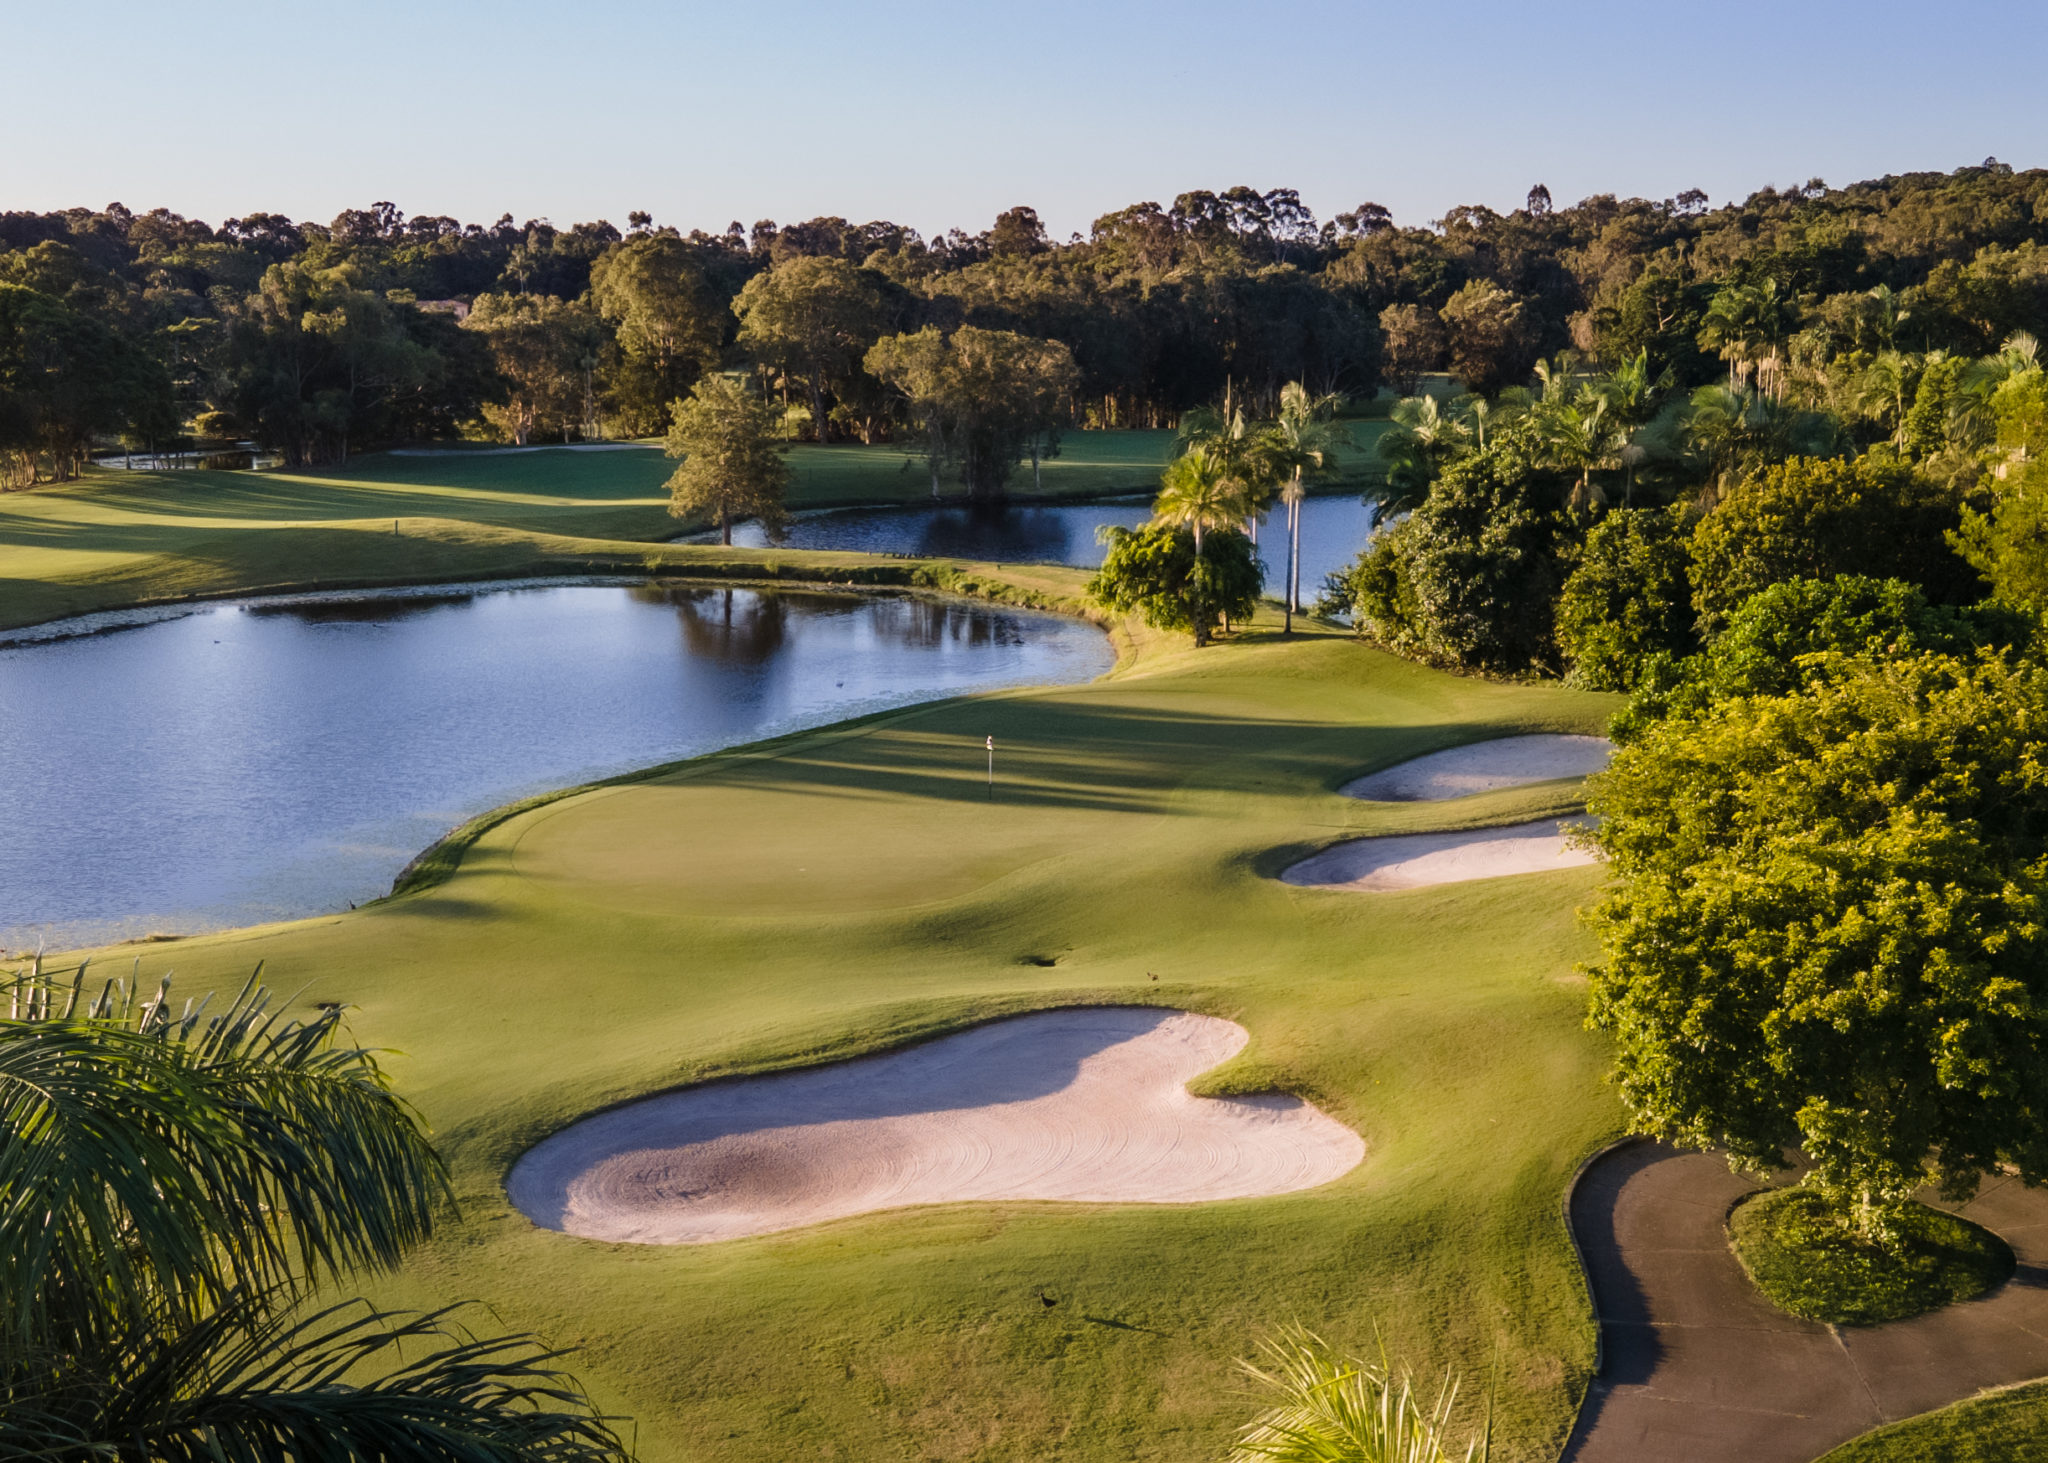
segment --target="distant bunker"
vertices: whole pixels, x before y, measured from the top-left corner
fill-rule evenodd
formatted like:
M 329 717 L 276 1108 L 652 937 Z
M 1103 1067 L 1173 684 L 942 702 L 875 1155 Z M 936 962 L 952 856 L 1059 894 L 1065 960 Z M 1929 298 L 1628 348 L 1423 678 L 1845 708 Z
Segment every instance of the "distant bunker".
M 1383 892 L 1580 866 L 1596 861 L 1597 854 L 1568 841 L 1567 830 L 1587 819 L 1547 819 L 1509 826 L 1358 839 L 1337 844 L 1288 867 L 1280 877 L 1292 885 Z M 1339 790 L 1345 795 L 1373 801 L 1440 801 L 1542 781 L 1588 775 L 1604 768 L 1614 749 L 1605 738 L 1570 735 L 1528 735 L 1480 742 L 1423 756 L 1354 780 Z
M 1604 769 L 1614 750 L 1611 742 L 1598 736 L 1544 734 L 1493 739 L 1429 754 L 1359 778 L 1339 789 L 1344 795 L 1365 800 L 1397 802 L 1446 800 L 1547 780 L 1586 776 Z
M 697 1244 L 767 1234 L 882 1210 L 961 1201 L 1030 1200 L 1087 1203 L 1189 1203 L 1290 1193 L 1322 1185 L 1357 1167 L 1366 1153 L 1362 1138 L 1314 1107 L 1288 1096 L 1196 1098 L 1184 1084 L 1242 1050 L 1249 1033 L 1229 1020 L 1158 1008 L 1096 1007 L 1049 1011 L 1007 1019 L 880 1055 L 654 1096 L 580 1121 L 541 1142 L 513 1165 L 509 1197 L 537 1225 L 594 1239 L 655 1244 Z

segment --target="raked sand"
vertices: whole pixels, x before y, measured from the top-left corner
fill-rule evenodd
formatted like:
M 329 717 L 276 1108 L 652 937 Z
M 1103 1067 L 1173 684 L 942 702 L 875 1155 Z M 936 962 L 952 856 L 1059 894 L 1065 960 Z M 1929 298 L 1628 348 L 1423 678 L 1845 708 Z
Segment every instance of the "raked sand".
M 1339 789 L 1346 796 L 1375 801 L 1425 801 L 1451 799 L 1534 782 L 1588 775 L 1604 769 L 1612 753 L 1612 743 L 1601 737 L 1545 734 L 1493 739 L 1426 755 L 1356 779 Z
M 1501 827 L 1360 839 L 1337 844 L 1287 868 L 1280 877 L 1293 885 L 1372 891 L 1390 891 L 1580 866 L 1596 861 L 1594 852 L 1568 844 L 1563 831 L 1578 819 L 1554 819 Z
M 1358 1134 L 1291 1096 L 1196 1098 L 1184 1084 L 1243 1049 L 1249 1034 L 1228 1020 L 1157 1008 L 1069 1008 L 1006 1019 L 876 1057 L 690 1089 L 639 1101 L 574 1124 L 540 1143 L 513 1165 L 509 1196 L 536 1224 L 595 1239 L 668 1244 L 701 1243 L 772 1233 L 844 1217 L 905 1206 L 974 1200 L 1183 1203 L 1291 1193 L 1326 1183 L 1361 1163 L 1366 1149 Z

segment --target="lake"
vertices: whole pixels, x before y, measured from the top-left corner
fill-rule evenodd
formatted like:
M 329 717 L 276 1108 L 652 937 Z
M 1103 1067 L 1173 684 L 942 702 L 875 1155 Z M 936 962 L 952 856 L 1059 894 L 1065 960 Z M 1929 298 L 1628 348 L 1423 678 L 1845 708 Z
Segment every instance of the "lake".
M 1095 530 L 1106 523 L 1133 529 L 1150 519 L 1149 499 L 1072 504 L 855 509 L 813 513 L 792 521 L 787 547 L 988 560 L 1000 563 L 1050 562 L 1092 568 L 1099 566 L 1105 553 Z M 1304 607 L 1312 605 L 1325 575 L 1348 567 L 1371 537 L 1370 508 L 1354 496 L 1308 497 L 1302 507 L 1300 594 Z M 1260 531 L 1268 594 L 1280 595 L 1287 557 L 1284 508 L 1276 507 Z M 733 542 L 748 547 L 767 547 L 769 539 L 757 524 L 736 527 Z M 699 535 L 697 541 L 716 541 L 716 535 Z
M 1111 668 L 1114 653 L 1099 630 L 1065 617 L 917 598 L 711 588 L 698 585 L 555 582 L 217 603 L 44 627 L 0 644 L 0 702 L 8 724 L 0 791 L 0 948 L 22 950 L 218 928 L 331 911 L 381 895 L 412 856 L 469 815 L 541 791 L 901 705 L 1003 686 L 1085 681 Z

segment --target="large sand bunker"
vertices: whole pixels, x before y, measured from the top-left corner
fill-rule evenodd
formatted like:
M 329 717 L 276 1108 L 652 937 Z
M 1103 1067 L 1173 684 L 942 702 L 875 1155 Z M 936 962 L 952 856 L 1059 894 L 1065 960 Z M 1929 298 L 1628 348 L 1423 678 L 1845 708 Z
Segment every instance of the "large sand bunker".
M 1240 1051 L 1249 1035 L 1233 1022 L 1166 1009 L 1105 1007 L 1058 1010 L 1004 1020 L 876 1057 L 675 1092 L 595 1115 L 548 1138 L 516 1162 L 507 1184 L 512 1202 L 538 1224 L 595 1239 L 649 1243 L 703 1243 L 786 1230 L 842 1217 L 913 1205 L 975 1200 L 1181 1203 L 1278 1194 L 1319 1186 L 1354 1168 L 1365 1155 L 1361 1138 L 1317 1109 L 1290 1097 L 1196 1098 L 1184 1083 Z
M 1613 751 L 1612 744 L 1604 738 L 1578 735 L 1526 735 L 1485 741 L 1426 755 L 1356 779 L 1339 789 L 1345 796 L 1378 801 L 1429 801 L 1456 798 L 1523 784 L 1587 775 L 1604 769 Z
M 1360 839 L 1337 844 L 1287 868 L 1280 877 L 1293 885 L 1373 891 L 1389 891 L 1573 867 L 1595 862 L 1597 854 L 1566 842 L 1565 830 L 1582 819 L 1553 819 L 1511 826 Z

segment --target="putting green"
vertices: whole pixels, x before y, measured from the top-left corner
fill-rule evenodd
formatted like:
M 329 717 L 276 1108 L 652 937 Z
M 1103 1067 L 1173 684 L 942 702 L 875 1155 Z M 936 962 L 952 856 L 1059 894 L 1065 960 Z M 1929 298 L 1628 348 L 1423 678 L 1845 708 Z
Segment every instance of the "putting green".
M 238 982 L 259 959 L 273 988 L 353 1004 L 353 1032 L 380 1048 L 450 1158 L 464 1213 L 377 1295 L 401 1305 L 483 1297 L 502 1323 L 584 1349 L 576 1365 L 604 1405 L 635 1417 L 645 1459 L 1185 1459 L 1217 1456 L 1252 1407 L 1231 1365 L 1266 1333 L 1298 1321 L 1355 1351 L 1384 1344 L 1423 1372 L 1458 1366 L 1475 1416 L 1497 1363 L 1502 1459 L 1549 1459 L 1566 1433 L 1591 1363 L 1595 1330 L 1559 1210 L 1571 1171 L 1620 1124 L 1603 1040 L 1587 1032 L 1574 966 L 1590 949 L 1573 916 L 1599 878 L 1586 868 L 1376 896 L 1291 888 L 1271 876 L 1290 858 L 1344 836 L 1526 821 L 1571 810 L 1570 785 L 1504 789 L 1447 806 L 1363 804 L 1336 791 L 1359 770 L 1489 735 L 1598 732 L 1612 698 L 1439 675 L 1314 627 L 1286 642 L 1266 628 L 1198 653 L 1149 638 L 1116 675 L 1092 685 L 958 700 L 807 735 L 529 809 L 480 832 L 445 881 L 352 914 L 139 948 L 143 980 L 173 968 L 188 993 Z M 1158 1003 L 1240 1022 L 1250 1045 L 1198 1084 L 1214 1095 L 1282 1089 L 1310 1101 L 1365 1141 L 1362 1165 L 1307 1192 L 1188 1205 L 985 1202 L 907 1209 L 707 1246 L 612 1245 L 536 1228 L 508 1203 L 504 1177 L 522 1151 L 594 1109 L 717 1074 L 778 1069 L 866 1052 L 1008 1012 L 1093 1002 Z M 1032 585 L 1072 593 L 1081 575 L 1033 570 Z M 997 745 L 997 797 L 986 794 L 984 737 Z

